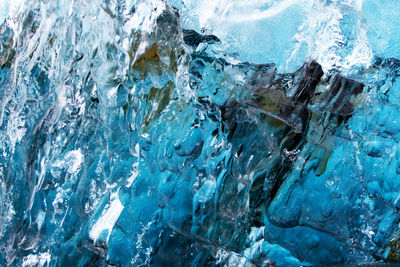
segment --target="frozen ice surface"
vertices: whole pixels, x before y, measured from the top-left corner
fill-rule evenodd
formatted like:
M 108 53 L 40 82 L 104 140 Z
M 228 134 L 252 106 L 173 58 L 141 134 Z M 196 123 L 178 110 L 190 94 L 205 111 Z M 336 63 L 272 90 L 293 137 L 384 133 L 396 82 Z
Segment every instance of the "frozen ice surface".
M 54 0 L 10 1 L 0 1 L 0 210 L 0 266 L 295 266 L 395 262 L 400 260 L 400 120 L 399 4 L 396 0 L 388 1 L 257 0 L 253 1 L 198 0 L 90 0 L 82 1 Z
M 8 13 L 8 8 L 9 10 L 8 3 L 7 1 L 3 1 L 1 2 L 0 3 L 0 22 L 3 23 Z
M 400 6 L 400 2 L 398 1 L 383 0 L 379 1 L 375 0 L 364 0 L 362 3 L 362 12 L 368 24 L 368 31 L 367 36 L 375 54 L 382 57 L 391 57 L 400 58 L 400 18 L 399 14 Z
M 298 1 L 248 1 L 208 0 L 206 1 L 170 1 L 173 6 L 177 2 L 178 6 L 183 10 L 183 13 L 193 17 L 188 21 L 187 17 L 183 14 L 182 21 L 183 27 L 194 29 L 198 31 L 205 29 L 206 32 L 211 33 L 217 36 L 221 39 L 225 51 L 232 54 L 236 53 L 239 60 L 243 62 L 247 61 L 257 63 L 273 62 L 278 65 L 279 71 L 294 71 L 302 65 L 307 58 L 305 51 L 300 51 L 291 57 L 291 53 L 294 49 L 296 45 L 295 35 L 302 24 L 306 23 L 307 17 L 307 13 L 311 5 L 311 1 L 304 0 Z

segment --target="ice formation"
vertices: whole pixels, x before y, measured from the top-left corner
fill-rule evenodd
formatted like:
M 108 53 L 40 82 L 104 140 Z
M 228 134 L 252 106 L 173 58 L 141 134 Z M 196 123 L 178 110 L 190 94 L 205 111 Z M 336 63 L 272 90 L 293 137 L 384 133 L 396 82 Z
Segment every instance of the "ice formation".
M 167 0 L 2 0 L 0 7 L 0 266 L 298 266 L 355 263 L 395 262 L 400 259 L 400 120 L 400 3 L 396 0 L 247 0 Z

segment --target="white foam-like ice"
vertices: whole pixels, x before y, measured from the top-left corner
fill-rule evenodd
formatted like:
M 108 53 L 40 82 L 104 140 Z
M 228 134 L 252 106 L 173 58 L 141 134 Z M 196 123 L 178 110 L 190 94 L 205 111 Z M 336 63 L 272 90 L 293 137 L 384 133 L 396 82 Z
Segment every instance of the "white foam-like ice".
M 45 253 L 35 254 L 30 254 L 24 257 L 23 260 L 22 266 L 25 267 L 31 267 L 35 266 L 40 267 L 49 266 L 51 258 L 51 255 L 47 252 L 43 252 Z

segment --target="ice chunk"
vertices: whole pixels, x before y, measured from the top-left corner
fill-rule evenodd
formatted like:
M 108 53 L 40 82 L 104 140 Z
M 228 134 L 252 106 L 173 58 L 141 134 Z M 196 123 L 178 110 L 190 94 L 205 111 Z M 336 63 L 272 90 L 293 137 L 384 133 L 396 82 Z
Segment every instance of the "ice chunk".
M 0 30 L 0 266 L 105 266 L 200 266 L 215 265 L 238 266 L 297 266 L 399 261 L 400 139 L 399 112 L 400 61 L 387 52 L 388 46 L 396 46 L 395 2 L 259 0 L 253 1 L 137 0 L 35 1 L 2 1 L 1 17 L 8 16 Z M 385 33 L 380 40 L 373 31 Z

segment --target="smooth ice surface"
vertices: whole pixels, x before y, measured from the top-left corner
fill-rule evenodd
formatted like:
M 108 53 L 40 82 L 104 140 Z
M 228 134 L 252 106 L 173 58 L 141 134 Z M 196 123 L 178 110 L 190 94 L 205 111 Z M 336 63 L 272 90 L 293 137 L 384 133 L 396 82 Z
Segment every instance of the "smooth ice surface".
M 215 1 L 211 0 L 203 1 L 177 1 L 171 0 L 170 3 L 179 7 L 183 14 L 182 21 L 183 27 L 196 29 L 198 31 L 205 29 L 206 33 L 211 33 L 217 36 L 221 39 L 225 51 L 229 53 L 236 53 L 239 60 L 244 62 L 246 61 L 257 63 L 274 62 L 280 71 L 294 71 L 302 65 L 307 58 L 307 51 L 300 51 L 295 54 L 291 55 L 295 48 L 301 45 L 296 43 L 295 36 L 302 24 L 306 24 L 312 2 L 307 0 L 295 1 L 291 0 L 281 1 L 235 1 L 221 0 Z M 299 47 L 298 50 L 307 50 L 303 47 Z
M 375 54 L 382 57 L 391 57 L 400 58 L 400 19 L 399 14 L 400 6 L 400 2 L 387 0 L 380 1 L 374 0 L 364 0 L 362 3 L 362 11 L 368 25 L 368 31 L 367 36 Z
M 154 0 L 16 1 L 0 1 L 0 210 L 0 266 L 295 266 L 397 262 L 400 258 L 400 178 L 400 79 L 399 28 L 400 8 L 397 0 L 374 1 L 272 0 L 240 1 L 216 0 Z

